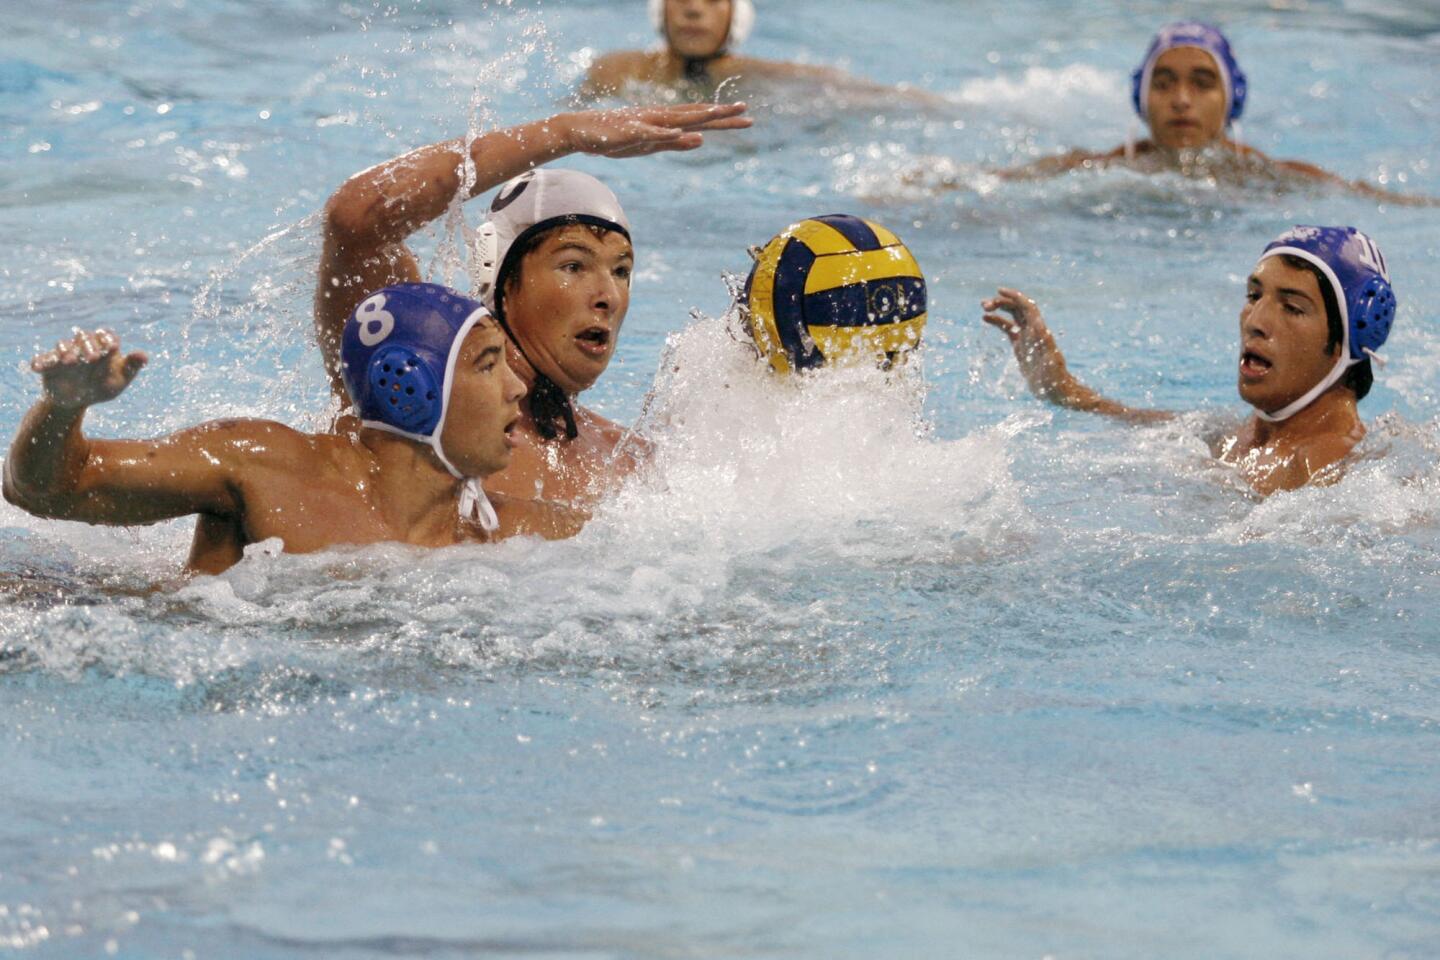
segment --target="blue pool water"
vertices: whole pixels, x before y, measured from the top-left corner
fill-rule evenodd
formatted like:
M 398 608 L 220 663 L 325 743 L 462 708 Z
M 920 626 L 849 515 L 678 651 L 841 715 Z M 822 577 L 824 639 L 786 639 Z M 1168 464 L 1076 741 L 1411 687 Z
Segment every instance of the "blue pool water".
M 1007 185 L 984 171 L 1071 146 L 1110 147 L 1126 136 L 1128 71 L 1175 4 L 1022 0 L 992 9 L 940 0 L 763 0 L 751 53 L 821 62 L 945 93 L 944 108 L 763 86 L 747 91 L 757 126 L 692 155 L 566 162 L 606 177 L 629 208 L 641 261 L 619 357 L 592 400 L 661 441 L 655 477 L 626 489 L 577 540 L 419 553 L 392 547 L 293 558 L 259 550 L 224 577 L 177 582 L 188 523 L 122 532 L 40 521 L 0 505 L 0 948 L 38 957 L 531 957 L 1430 958 L 1440 954 L 1440 353 L 1440 211 L 1389 206 L 1331 190 L 1102 173 Z M 37 389 L 24 361 L 76 324 L 113 326 L 153 361 L 126 397 L 93 413 L 94 433 L 151 434 L 210 417 L 253 413 L 314 427 L 330 415 L 307 313 L 318 247 L 314 213 L 345 176 L 410 146 L 560 109 L 589 55 L 650 42 L 641 2 L 57 1 L 8 5 L 0 45 L 0 431 L 9 436 Z M 1260 500 L 1207 456 L 1203 436 L 1242 412 L 1234 393 L 1236 315 L 1253 256 L 1284 226 L 1352 221 L 1379 239 L 1402 302 L 1359 459 L 1339 485 Z M 1204 3 L 1230 29 L 1252 82 L 1246 141 L 1414 194 L 1440 195 L 1440 11 L 1424 0 Z M 797 217 L 844 209 L 901 232 L 930 274 L 933 305 L 923 383 L 896 392 L 855 373 L 795 393 L 758 376 L 723 332 L 724 272 L 746 269 L 745 250 Z M 1027 397 L 1002 337 L 979 324 L 977 301 L 1004 282 L 1038 297 L 1080 375 L 1123 400 L 1197 412 L 1171 427 L 1137 430 L 1045 408 Z M 433 278 L 462 281 L 438 229 L 417 241 Z

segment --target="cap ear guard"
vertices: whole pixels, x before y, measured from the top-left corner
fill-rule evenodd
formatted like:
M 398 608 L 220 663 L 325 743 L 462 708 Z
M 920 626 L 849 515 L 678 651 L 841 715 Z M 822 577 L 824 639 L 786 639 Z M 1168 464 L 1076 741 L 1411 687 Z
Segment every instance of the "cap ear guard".
M 1356 302 L 1352 310 L 1353 330 L 1351 348 L 1352 355 L 1359 357 L 1368 351 L 1372 354 L 1380 348 L 1388 337 L 1398 303 L 1389 282 L 1380 276 L 1371 278 L 1357 295 Z
M 493 313 L 495 309 L 496 293 L 494 289 L 499 271 L 499 250 L 498 231 L 493 221 L 486 220 L 473 235 L 470 254 L 471 258 L 472 281 L 477 295 Z
M 1232 60 L 1230 67 L 1230 75 L 1232 88 L 1230 110 L 1228 119 L 1233 122 L 1238 121 L 1243 113 L 1247 98 L 1248 86 L 1246 75 L 1236 62 Z
M 727 39 L 727 46 L 738 46 L 744 43 L 752 32 L 755 24 L 756 12 L 753 0 L 732 0 L 732 13 L 731 22 Z
M 436 383 L 428 367 L 415 352 L 401 345 L 381 347 L 371 358 L 366 374 L 373 397 L 387 406 L 389 419 L 394 425 L 415 434 L 428 434 L 434 429 L 441 416 L 442 404 L 440 397 L 441 384 Z

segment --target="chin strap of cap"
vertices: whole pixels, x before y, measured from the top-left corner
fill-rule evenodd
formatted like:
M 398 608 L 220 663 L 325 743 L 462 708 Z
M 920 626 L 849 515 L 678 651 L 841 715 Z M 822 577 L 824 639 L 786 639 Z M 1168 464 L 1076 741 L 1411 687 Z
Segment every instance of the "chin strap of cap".
M 489 315 L 484 309 L 477 309 L 466 320 L 453 339 L 447 360 L 443 388 L 444 398 L 440 420 L 426 440 L 450 475 L 463 482 L 458 503 L 458 513 L 462 520 L 478 524 L 487 534 L 493 534 L 499 527 L 498 518 L 478 479 L 462 474 L 445 454 L 440 439 L 449 410 L 449 395 L 462 345 L 470 330 Z
M 556 420 L 563 420 L 567 439 L 577 439 L 578 431 L 573 404 L 569 396 L 552 380 L 537 370 L 528 397 L 529 409 L 538 431 L 545 440 L 555 439 L 559 434 L 556 424 Z
M 499 527 L 498 517 L 494 509 L 477 478 L 464 476 L 453 464 L 443 451 L 438 434 L 429 440 L 430 444 L 438 459 L 451 475 L 462 482 L 458 506 L 458 514 L 463 520 L 477 524 L 487 533 L 494 533 Z
M 499 527 L 498 517 L 494 508 L 480 484 L 475 478 L 467 478 L 462 487 L 459 505 L 459 513 L 462 518 L 478 524 L 486 533 L 494 533 Z
M 1307 407 L 1332 386 L 1353 366 L 1363 361 L 1349 357 L 1347 352 L 1341 352 L 1340 357 L 1327 375 L 1309 391 L 1293 402 L 1273 413 L 1255 408 L 1256 415 L 1262 420 L 1273 423 L 1283 422 Z

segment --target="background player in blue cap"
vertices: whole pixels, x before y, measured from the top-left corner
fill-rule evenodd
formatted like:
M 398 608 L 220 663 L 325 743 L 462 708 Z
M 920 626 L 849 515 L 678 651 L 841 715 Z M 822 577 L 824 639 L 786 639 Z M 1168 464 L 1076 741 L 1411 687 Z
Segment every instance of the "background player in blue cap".
M 1429 198 L 1396 194 L 1360 181 L 1349 181 L 1306 162 L 1273 159 L 1231 137 L 1233 129 L 1245 110 L 1249 84 L 1223 33 L 1213 25 L 1193 20 L 1166 25 L 1153 39 L 1140 66 L 1132 73 L 1131 100 L 1139 119 L 1147 125 L 1149 136 L 1103 152 L 1077 150 L 1014 169 L 995 171 L 1004 178 L 1025 178 L 1055 175 L 1080 168 L 1122 163 L 1147 170 L 1181 169 L 1202 173 L 1216 173 L 1217 161 L 1238 162 L 1238 172 L 1251 170 L 1334 184 L 1370 196 L 1401 203 L 1421 205 L 1436 202 Z
M 340 334 L 346 318 L 364 299 L 383 286 L 419 280 L 419 265 L 404 241 L 419 228 L 444 214 L 452 204 L 504 184 L 493 200 L 489 218 L 474 237 L 470 271 L 477 291 L 508 333 L 510 362 L 529 390 L 517 432 L 519 444 L 511 467 L 487 481 L 487 489 L 502 494 L 582 505 L 594 499 L 605 478 L 617 468 L 613 454 L 625 431 L 575 402 L 577 395 L 592 386 L 608 367 L 628 305 L 633 255 L 628 222 L 615 195 L 592 176 L 574 171 L 535 168 L 574 152 L 624 158 L 699 147 L 705 131 L 749 127 L 743 104 L 692 105 L 567 113 L 486 134 L 470 142 L 451 140 L 417 149 L 355 175 L 337 190 L 325 207 L 323 248 L 314 308 L 318 339 L 337 394 L 345 396 L 340 371 Z
M 5 463 L 4 496 L 19 507 L 40 516 L 112 525 L 148 524 L 194 513 L 205 519 L 186 565 L 191 572 L 218 573 L 242 559 L 245 545 L 279 537 L 288 552 L 311 552 L 335 545 L 396 541 L 429 548 L 497 536 L 500 523 L 477 481 L 509 465 L 524 387 L 505 362 L 505 338 L 480 303 L 433 284 L 415 284 L 382 289 L 365 301 L 344 327 L 344 381 L 364 424 L 355 432 L 305 434 L 273 421 L 217 420 L 155 440 L 94 440 L 81 431 L 86 409 L 122 394 L 146 362 L 144 353 L 123 354 L 117 337 L 107 331 L 81 332 L 31 361 L 43 381 L 44 395 L 25 416 Z M 531 532 L 552 537 L 572 535 L 582 520 L 577 514 L 521 501 L 497 502 L 505 532 Z
M 1353 228 L 1299 226 L 1267 245 L 1247 282 L 1247 298 L 1240 314 L 1239 394 L 1254 410 L 1254 415 L 1214 444 L 1215 455 L 1237 467 L 1256 490 L 1265 494 L 1339 476 L 1334 468 L 1365 435 L 1356 406 L 1374 382 L 1371 364 L 1389 334 L 1397 305 L 1383 257 L 1371 239 Z M 983 302 L 984 320 L 1008 334 L 1028 386 L 1035 395 L 1057 405 L 1138 422 L 1154 422 L 1175 416 L 1168 412 L 1131 408 L 1106 398 L 1077 380 L 1071 373 L 1035 302 L 1016 290 L 1002 287 L 994 298 Z

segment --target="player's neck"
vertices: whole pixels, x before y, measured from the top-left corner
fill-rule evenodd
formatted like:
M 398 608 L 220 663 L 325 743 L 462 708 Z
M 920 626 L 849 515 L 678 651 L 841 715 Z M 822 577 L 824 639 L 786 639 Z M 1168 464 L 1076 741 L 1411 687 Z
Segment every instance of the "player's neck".
M 440 542 L 452 534 L 456 525 L 458 489 L 461 482 L 450 473 L 428 445 L 379 430 L 367 428 L 361 432 L 360 441 L 373 457 L 370 475 L 359 480 L 370 488 L 365 492 L 400 539 L 412 542 Z
M 1298 444 L 1324 437 L 1363 435 L 1364 428 L 1358 414 L 1357 400 L 1352 389 L 1337 383 L 1294 415 L 1277 423 L 1267 421 L 1257 416 L 1253 418 L 1253 434 L 1258 445 L 1269 445 L 1279 442 Z

